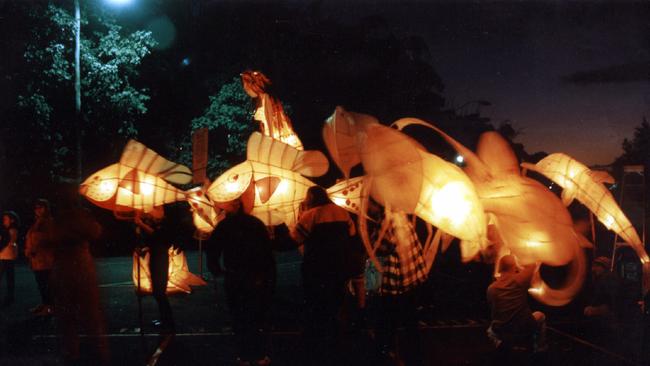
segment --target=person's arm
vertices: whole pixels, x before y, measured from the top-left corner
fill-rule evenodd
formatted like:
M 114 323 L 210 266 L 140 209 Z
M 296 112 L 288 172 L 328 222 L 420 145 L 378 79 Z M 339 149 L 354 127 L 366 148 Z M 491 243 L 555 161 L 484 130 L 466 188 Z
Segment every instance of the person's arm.
M 136 213 L 135 217 L 134 218 L 134 223 L 142 230 L 146 233 L 146 234 L 151 235 L 154 233 L 155 229 L 151 226 L 143 221 L 139 213 Z
M 12 227 L 9 231 L 9 240 L 8 245 L 16 244 L 17 246 L 17 238 L 18 234 L 17 229 L 13 228 Z
M 294 228 L 290 232 L 291 238 L 301 246 L 311 232 L 315 215 L 315 209 L 310 209 L 302 214 L 300 218 Z
M 6 246 L 10 244 L 9 234 L 7 230 L 4 230 L 0 229 L 0 250 L 4 249 Z

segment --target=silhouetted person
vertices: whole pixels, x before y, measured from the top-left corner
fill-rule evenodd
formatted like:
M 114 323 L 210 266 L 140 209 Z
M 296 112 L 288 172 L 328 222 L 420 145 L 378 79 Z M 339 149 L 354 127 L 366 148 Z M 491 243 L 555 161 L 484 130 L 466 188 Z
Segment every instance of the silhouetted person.
M 584 316 L 589 320 L 587 325 L 592 336 L 599 340 L 609 343 L 616 340 L 614 338 L 618 329 L 618 313 L 621 295 L 619 292 L 621 288 L 621 282 L 618 276 L 614 273 L 610 271 L 611 266 L 611 262 L 609 258 L 602 256 L 594 259 L 592 263 L 591 270 L 592 279 L 590 289 L 590 295 L 586 306 L 583 311 Z
M 38 316 L 47 316 L 53 314 L 54 309 L 52 296 L 50 286 L 50 278 L 54 260 L 54 247 L 52 240 L 53 221 L 51 215 L 49 202 L 44 199 L 38 199 L 34 206 L 35 221 L 28 231 L 26 236 L 25 249 L 25 254 L 34 273 L 41 297 L 43 303 L 29 310 Z
M 170 336 L 174 335 L 176 331 L 172 310 L 166 292 L 168 280 L 169 258 L 169 249 L 171 245 L 172 236 L 163 206 L 156 206 L 151 212 L 143 213 L 137 211 L 135 216 L 134 221 L 138 228 L 142 240 L 149 249 L 150 254 L 149 267 L 151 278 L 152 294 L 158 305 L 160 317 L 160 331 L 161 335 Z
M 52 276 L 52 283 L 58 323 L 62 336 L 63 354 L 66 361 L 73 364 L 81 359 L 79 334 L 82 332 L 92 336 L 86 339 L 92 346 L 94 354 L 89 354 L 88 358 L 99 364 L 108 364 L 108 343 L 105 337 L 105 322 L 101 308 L 98 284 L 94 261 L 90 251 L 90 242 L 98 239 L 101 233 L 101 227 L 88 211 L 78 208 L 60 212 L 55 219 L 55 227 L 53 240 L 56 244 L 55 249 L 55 258 Z
M 308 189 L 305 201 L 306 210 L 301 215 L 292 235 L 295 241 L 304 245 L 303 254 L 302 274 L 304 295 L 304 323 L 303 328 L 306 351 L 316 358 L 332 356 L 338 337 L 338 314 L 341 308 L 345 294 L 345 285 L 351 276 L 346 256 L 349 255 L 355 228 L 347 212 L 330 201 L 326 191 L 322 187 L 313 186 Z
M 15 290 L 15 270 L 14 265 L 18 255 L 18 249 L 17 244 L 19 219 L 16 213 L 12 211 L 5 211 L 2 215 L 2 219 L 0 231 L 0 284 L 3 276 L 6 276 L 6 294 L 2 306 L 8 306 L 14 302 Z
M 268 230 L 261 220 L 244 212 L 239 199 L 219 205 L 226 211 L 226 217 L 218 223 L 206 245 L 209 268 L 214 275 L 223 274 L 226 297 L 238 346 L 237 364 L 269 365 L 270 361 L 267 330 L 268 326 L 268 316 L 276 279 L 276 271 L 272 245 Z M 220 257 L 223 257 L 223 271 L 218 264 Z
M 488 330 L 488 335 L 498 349 L 504 342 L 506 347 L 511 347 L 522 341 L 536 339 L 533 345 L 536 350 L 542 350 L 546 349 L 545 330 L 545 315 L 540 311 L 532 312 L 528 303 L 528 288 L 536 266 L 530 265 L 519 268 L 513 255 L 505 255 L 498 262 L 499 276 L 487 289 L 487 298 L 490 306 L 492 322 Z

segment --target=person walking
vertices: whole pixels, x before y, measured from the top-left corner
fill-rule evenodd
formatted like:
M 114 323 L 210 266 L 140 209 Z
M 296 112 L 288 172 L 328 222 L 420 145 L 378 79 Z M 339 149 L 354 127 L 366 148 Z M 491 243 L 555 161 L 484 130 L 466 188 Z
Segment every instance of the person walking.
M 151 278 L 152 294 L 158 305 L 160 317 L 160 334 L 169 339 L 175 335 L 176 329 L 171 306 L 168 298 L 166 292 L 169 274 L 168 272 L 169 264 L 169 249 L 171 245 L 172 236 L 169 227 L 169 223 L 165 215 L 165 211 L 163 206 L 157 206 L 147 213 L 142 213 L 137 210 L 134 220 L 141 238 L 144 243 L 149 249 L 150 254 L 149 267 Z
M 235 361 L 237 365 L 251 365 L 264 366 L 271 363 L 268 334 L 268 315 L 276 280 L 276 270 L 273 252 L 273 244 L 266 226 L 261 220 L 244 212 L 241 201 L 239 199 L 219 204 L 226 214 L 225 218 L 219 222 L 206 244 L 206 249 L 210 270 L 216 276 L 223 274 L 227 302 L 231 316 L 235 335 L 237 340 L 238 354 Z M 224 269 L 217 264 L 222 256 Z
M 54 311 L 50 280 L 52 270 L 54 262 L 54 249 L 52 241 L 53 220 L 51 214 L 49 202 L 45 199 L 38 199 L 34 206 L 35 221 L 28 231 L 26 236 L 25 249 L 25 254 L 34 273 L 41 298 L 42 303 L 29 310 L 37 316 L 47 316 L 52 315 Z
M 2 228 L 0 242 L 0 284 L 3 276 L 6 276 L 6 294 L 2 306 L 5 307 L 10 305 L 14 302 L 15 296 L 15 271 L 14 264 L 18 254 L 17 240 L 18 236 L 19 219 L 17 214 L 12 211 L 5 211 L 2 215 Z
M 356 233 L 356 229 L 347 211 L 331 202 L 324 188 L 318 186 L 313 186 L 308 189 L 304 204 L 306 210 L 301 215 L 292 233 L 293 240 L 303 245 L 302 277 L 304 296 L 304 316 L 303 333 L 306 353 L 324 363 L 336 353 L 339 329 L 338 315 L 344 300 L 346 283 L 351 277 L 348 256 L 353 245 L 353 237 Z

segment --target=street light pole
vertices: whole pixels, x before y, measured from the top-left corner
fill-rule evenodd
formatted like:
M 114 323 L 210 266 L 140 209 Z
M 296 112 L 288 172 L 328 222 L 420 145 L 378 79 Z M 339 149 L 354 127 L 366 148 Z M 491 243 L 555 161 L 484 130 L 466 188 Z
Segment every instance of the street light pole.
M 75 59 L 75 120 L 74 124 L 76 140 L 76 182 L 81 184 L 82 174 L 82 134 L 81 129 L 82 125 L 81 104 L 81 90 L 80 67 L 80 38 L 81 26 L 80 7 L 79 0 L 74 0 L 75 12 L 75 51 L 74 55 Z

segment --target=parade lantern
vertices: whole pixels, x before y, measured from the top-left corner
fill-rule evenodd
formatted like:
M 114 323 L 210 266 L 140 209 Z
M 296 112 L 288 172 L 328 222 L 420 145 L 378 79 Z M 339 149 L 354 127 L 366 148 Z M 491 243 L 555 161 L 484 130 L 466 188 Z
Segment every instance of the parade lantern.
M 191 286 L 202 286 L 207 284 L 202 278 L 194 274 L 189 271 L 186 257 L 183 251 L 171 247 L 168 252 L 169 256 L 168 281 L 166 291 L 168 293 L 191 293 Z M 138 254 L 134 252 L 133 257 L 133 265 L 132 278 L 134 283 L 138 285 L 138 272 L 140 276 L 139 284 L 140 286 L 140 293 L 145 294 L 152 294 L 151 276 L 149 270 L 149 265 L 150 255 L 148 251 L 138 260 Z
M 178 201 L 185 200 L 185 193 L 169 183 L 184 184 L 191 182 L 192 173 L 189 168 L 166 160 L 142 144 L 134 140 L 129 140 L 123 152 L 119 163 L 111 165 L 94 173 L 81 184 L 80 193 L 97 206 L 114 211 L 117 214 L 137 211 L 150 212 L 154 207 Z
M 364 194 L 364 178 L 366 177 L 361 176 L 340 181 L 326 190 L 331 201 L 339 206 L 356 215 L 361 215 L 362 200 L 367 198 Z
M 206 236 L 208 236 L 214 229 L 219 220 L 222 218 L 223 211 L 219 210 L 207 196 L 202 187 L 196 187 L 186 192 L 187 200 L 190 205 L 192 212 L 194 226 L 199 232 Z
M 588 240 L 574 230 L 572 220 L 565 206 L 575 197 L 593 211 L 606 226 L 616 232 L 635 248 L 644 266 L 644 273 L 648 270 L 648 257 L 642 247 L 635 231 L 602 183 L 612 180 L 608 175 L 600 172 L 592 172 L 582 164 L 563 154 L 553 154 L 535 165 L 523 164 L 524 167 L 542 173 L 566 189 L 561 200 L 539 182 L 522 175 L 517 164 L 517 160 L 508 142 L 495 132 L 485 132 L 479 140 L 476 155 L 471 151 L 436 127 L 418 119 L 407 118 L 396 121 L 393 125 L 401 130 L 410 125 L 420 125 L 433 129 L 463 156 L 466 163 L 465 171 L 474 184 L 485 210 L 492 218 L 502 244 L 507 250 L 500 250 L 501 255 L 511 252 L 519 258 L 522 264 L 542 263 L 553 266 L 570 265 L 564 285 L 555 289 L 547 286 L 537 270 L 529 293 L 539 300 L 550 305 L 559 306 L 568 303 L 580 289 L 586 272 L 586 263 L 582 247 L 591 246 Z
M 603 183 L 613 184 L 614 180 L 607 172 L 593 171 L 583 164 L 565 154 L 555 153 L 549 155 L 536 164 L 522 163 L 523 167 L 537 172 L 545 176 L 563 188 L 562 195 L 562 202 L 568 206 L 574 198 L 587 207 L 607 229 L 612 230 L 635 250 L 643 266 L 644 276 L 644 292 L 648 291 L 650 283 L 650 259 L 636 230 L 617 204 L 613 196 Z
M 325 173 L 328 169 L 328 160 L 320 151 L 302 151 L 273 138 L 254 132 L 249 138 L 247 146 L 247 160 L 225 172 L 214 181 L 207 190 L 208 197 L 215 203 L 230 201 L 241 197 L 244 210 L 259 218 L 267 225 L 274 225 L 285 223 L 292 228 L 296 223 L 300 204 L 306 195 L 307 189 L 315 184 L 303 176 L 317 177 Z
M 192 174 L 191 170 L 185 166 L 168 161 L 144 145 L 134 140 L 130 140 L 124 149 L 119 162 L 94 173 L 81 184 L 79 193 L 98 206 L 113 211 L 117 218 L 132 219 L 136 212 L 150 212 L 155 207 L 178 201 L 189 199 L 198 219 L 208 224 L 214 216 L 205 206 L 210 202 L 201 197 L 200 190 L 195 189 L 186 193 L 169 183 L 186 184 L 191 182 Z M 168 291 L 171 288 L 189 292 L 189 285 L 204 285 L 206 284 L 188 271 L 183 252 L 170 252 Z M 148 253 L 138 268 L 137 254 L 134 254 L 134 263 L 132 273 L 134 283 L 140 286 L 142 292 L 151 292 L 151 282 L 148 267 Z M 138 273 L 140 273 L 140 280 L 138 284 Z
M 367 177 L 372 179 L 370 195 L 376 202 L 393 210 L 415 215 L 445 232 L 462 239 L 461 247 L 464 260 L 468 260 L 476 255 L 481 244 L 486 242 L 486 231 L 485 216 L 472 183 L 458 167 L 426 152 L 424 148 L 411 138 L 396 130 L 379 124 L 376 119 L 370 116 L 347 112 L 338 106 L 333 115 L 329 118 L 324 127 L 323 135 L 332 158 L 345 174 L 349 174 L 349 169 L 361 161 Z
M 244 91 L 253 99 L 256 104 L 254 119 L 259 122 L 262 134 L 287 144 L 299 150 L 303 150 L 303 145 L 293 129 L 291 121 L 284 111 L 282 104 L 278 99 L 268 93 L 266 89 L 272 82 L 261 71 L 244 71 L 241 76 Z

